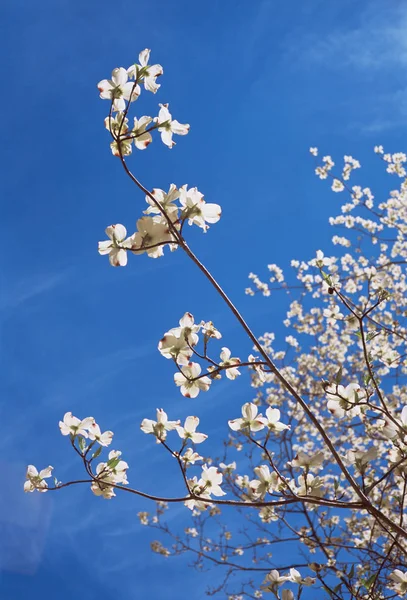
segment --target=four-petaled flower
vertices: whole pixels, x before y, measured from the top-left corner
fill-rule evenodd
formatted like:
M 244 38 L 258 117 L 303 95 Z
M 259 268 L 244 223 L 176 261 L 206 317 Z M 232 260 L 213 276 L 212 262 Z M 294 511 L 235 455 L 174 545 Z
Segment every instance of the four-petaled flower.
M 221 216 L 221 208 L 218 204 L 210 203 L 206 203 L 203 195 L 196 187 L 188 189 L 186 184 L 179 189 L 180 195 L 179 200 L 182 207 L 182 211 L 181 218 L 188 219 L 188 224 L 191 225 L 195 224 L 206 232 L 208 228 L 207 222 L 211 224 L 218 222 Z
M 140 94 L 140 86 L 128 81 L 128 72 L 122 67 L 113 69 L 111 81 L 106 79 L 99 82 L 97 86 L 100 92 L 100 97 L 103 99 L 108 99 L 113 101 L 113 110 L 118 111 L 124 111 L 126 107 L 125 101 L 130 101 L 132 102 L 137 99 Z
M 173 245 L 174 240 L 167 223 L 162 221 L 161 216 L 151 218 L 146 216 L 141 218 L 137 222 L 137 227 L 138 231 L 129 239 L 130 249 L 135 254 L 143 254 L 145 251 L 150 258 L 157 258 L 163 255 L 164 244 L 169 243 L 171 251 L 177 247 Z
M 65 436 L 71 435 L 75 436 L 80 435 L 86 438 L 88 437 L 88 429 L 93 425 L 94 421 L 93 417 L 88 417 L 82 420 L 72 415 L 72 412 L 66 412 L 63 418 L 63 421 L 59 421 L 59 425 L 61 433 Z
M 206 434 L 198 433 L 196 431 L 200 421 L 198 417 L 194 416 L 188 416 L 185 421 L 184 426 L 185 427 L 177 426 L 176 429 L 180 437 L 186 440 L 190 439 L 194 443 L 198 444 L 204 442 L 208 437 Z
M 208 494 L 212 494 L 216 496 L 222 496 L 226 494 L 221 488 L 220 485 L 222 482 L 223 476 L 221 472 L 214 466 L 209 467 L 203 464 L 201 478 L 198 483 L 204 490 L 204 492 Z
M 51 465 L 39 472 L 34 465 L 28 465 L 26 475 L 26 480 L 24 484 L 24 492 L 32 492 L 36 490 L 40 492 L 47 492 L 48 486 L 44 479 L 51 477 L 53 468 Z
M 171 218 L 172 221 L 177 218 L 178 210 L 178 206 L 174 203 L 179 197 L 179 191 L 175 185 L 171 183 L 168 193 L 167 193 L 160 189 L 156 188 L 152 190 L 151 194 L 160 204 L 165 211 Z M 152 197 L 146 195 L 146 201 L 150 206 L 143 212 L 146 214 L 162 214 L 158 207 L 151 198 Z
M 244 404 L 242 408 L 242 412 L 243 418 L 239 418 L 232 420 L 228 421 L 229 426 L 232 430 L 237 431 L 244 429 L 248 429 L 253 432 L 261 431 L 267 424 L 267 420 L 262 415 L 258 415 L 258 409 L 256 405 L 249 402 Z
M 179 322 L 180 326 L 169 330 L 160 341 L 158 345 L 158 349 L 163 356 L 168 359 L 175 359 L 178 365 L 187 365 L 193 352 L 193 348 L 198 342 L 198 333 L 200 326 L 195 324 L 193 315 L 187 311 Z
M 280 410 L 272 407 L 268 407 L 266 411 L 266 424 L 270 430 L 276 432 L 280 432 L 286 429 L 290 429 L 290 426 L 283 423 L 279 420 L 281 415 Z
M 130 241 L 129 237 L 126 241 L 127 232 L 126 228 L 120 224 L 112 225 L 106 228 L 105 232 L 110 239 L 105 241 L 98 242 L 98 252 L 102 255 L 109 255 L 109 261 L 112 266 L 125 266 L 127 263 L 127 252 L 126 248 L 129 247 Z
M 211 380 L 206 376 L 200 377 L 201 369 L 200 365 L 197 363 L 189 362 L 187 365 L 182 367 L 180 372 L 174 373 L 174 380 L 177 386 L 180 387 L 182 395 L 189 398 L 193 398 L 197 397 L 200 391 L 206 391 L 210 388 Z
M 88 428 L 88 433 L 89 439 L 98 443 L 102 446 L 109 446 L 112 441 L 114 435 L 112 431 L 108 430 L 102 434 L 99 426 L 94 420 Z
M 177 121 L 172 119 L 172 116 L 168 109 L 169 104 L 159 104 L 160 110 L 156 121 L 158 125 L 158 130 L 161 135 L 162 142 L 170 148 L 171 148 L 176 144 L 172 139 L 173 134 L 181 135 L 185 135 L 189 132 L 190 126 L 189 124 L 182 124 Z
M 157 439 L 157 444 L 166 439 L 167 432 L 175 429 L 180 424 L 180 420 L 174 421 L 169 421 L 166 412 L 162 409 L 157 409 L 156 413 L 157 415 L 157 421 L 152 420 L 148 419 L 143 419 L 140 427 L 143 432 L 147 434 L 153 434 Z
M 139 120 L 134 116 L 134 126 L 132 131 L 132 135 L 134 139 L 134 143 L 137 148 L 141 150 L 146 149 L 148 145 L 152 142 L 152 137 L 150 133 L 145 131 L 148 124 L 152 123 L 152 117 L 146 116 L 142 116 Z
M 135 64 L 127 69 L 128 76 L 132 79 L 142 81 L 146 90 L 155 94 L 161 85 L 156 83 L 156 78 L 164 73 L 162 66 L 158 64 L 150 65 L 148 63 L 151 51 L 149 49 L 145 49 L 139 53 L 139 65 Z
M 233 365 L 240 365 L 240 359 L 236 357 L 231 358 L 231 351 L 227 347 L 223 347 L 220 356 L 221 361 L 219 364 L 220 366 L 225 368 L 225 374 L 228 379 L 233 380 L 240 375 L 239 369 Z

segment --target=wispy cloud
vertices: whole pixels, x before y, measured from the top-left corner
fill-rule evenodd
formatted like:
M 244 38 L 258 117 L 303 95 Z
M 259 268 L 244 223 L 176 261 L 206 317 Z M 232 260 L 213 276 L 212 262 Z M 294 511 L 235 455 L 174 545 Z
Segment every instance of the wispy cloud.
M 297 60 L 327 65 L 332 69 L 346 68 L 350 67 L 360 70 L 375 71 L 391 67 L 400 68 L 407 66 L 407 5 L 399 6 L 375 2 L 361 15 L 358 27 L 349 28 L 346 21 L 339 22 L 337 28 L 324 35 L 313 33 L 308 33 L 296 40 L 295 44 L 288 49 L 289 54 L 295 53 Z

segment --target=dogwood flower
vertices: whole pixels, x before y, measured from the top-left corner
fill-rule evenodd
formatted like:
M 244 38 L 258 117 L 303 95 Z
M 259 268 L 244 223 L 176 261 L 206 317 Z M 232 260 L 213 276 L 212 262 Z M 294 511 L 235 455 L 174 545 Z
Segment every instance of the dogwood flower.
M 111 116 L 106 117 L 104 123 L 107 130 L 111 132 L 115 139 L 110 143 L 111 150 L 113 155 L 118 157 L 123 156 L 129 156 L 132 152 L 132 139 L 128 139 L 124 137 L 128 131 L 128 119 L 124 117 L 124 112 L 118 112 L 115 117 Z
M 48 484 L 44 480 L 51 477 L 53 468 L 51 465 L 39 472 L 34 465 L 28 465 L 26 475 L 26 480 L 24 484 L 24 492 L 32 492 L 36 490 L 40 492 L 46 492 L 48 488 Z
M 156 121 L 158 124 L 158 130 L 161 134 L 161 138 L 164 144 L 171 148 L 176 144 L 172 139 L 173 134 L 181 135 L 185 135 L 189 132 L 190 126 L 189 124 L 182 124 L 177 121 L 172 119 L 172 116 L 168 109 L 169 104 L 159 104 L 160 110 Z
M 279 421 L 281 413 L 279 409 L 268 407 L 266 411 L 266 424 L 269 429 L 275 432 L 280 432 L 286 429 L 290 429 L 290 426 L 283 423 Z
M 309 455 L 302 451 L 299 451 L 293 460 L 288 463 L 290 465 L 294 468 L 303 468 L 307 470 L 313 467 L 321 467 L 324 459 L 324 455 L 323 452 L 319 451 L 314 454 Z
M 157 418 L 157 422 L 149 419 L 143 419 L 140 427 L 143 432 L 147 434 L 153 434 L 157 439 L 157 443 L 160 443 L 161 441 L 166 439 L 167 432 L 175 429 L 180 424 L 180 420 L 174 421 L 169 421 L 167 415 L 163 409 L 156 409 Z
M 194 319 L 193 314 L 186 312 L 179 322 L 180 326 L 169 330 L 160 341 L 158 345 L 158 349 L 163 356 L 168 359 L 175 359 L 178 365 L 187 365 L 193 352 L 192 347 L 196 345 L 199 339 L 197 333 L 201 326 L 194 324 Z
M 395 419 L 396 423 L 387 419 L 382 420 L 379 422 L 381 427 L 382 427 L 381 431 L 383 435 L 389 439 L 393 439 L 400 435 L 403 428 L 407 433 L 407 405 L 403 407 L 403 408 L 398 418 Z M 398 423 L 400 427 L 397 427 L 397 423 Z
M 176 385 L 180 388 L 182 395 L 189 398 L 193 398 L 197 397 L 200 391 L 208 391 L 211 381 L 207 376 L 200 377 L 199 379 L 194 379 L 200 376 L 201 368 L 198 363 L 190 362 L 187 365 L 182 367 L 180 372 L 174 373 L 174 380 Z
M 407 571 L 403 573 L 400 569 L 395 569 L 389 576 L 389 578 L 397 584 L 394 587 L 395 590 L 399 595 L 404 594 L 407 592 Z
M 278 570 L 272 569 L 266 576 L 263 583 L 263 589 L 273 592 L 277 591 L 278 587 L 285 583 L 289 578 L 285 576 L 280 575 Z
M 202 321 L 200 325 L 202 333 L 203 333 L 204 337 L 208 338 L 221 339 L 222 336 L 220 332 L 219 332 L 211 321 L 206 322 Z
M 108 456 L 109 459 L 107 463 L 103 462 L 99 463 L 96 468 L 96 475 L 97 479 L 92 482 L 91 487 L 91 491 L 97 496 L 101 496 L 106 499 L 110 499 L 115 496 L 114 487 L 117 484 L 123 485 L 128 484 L 126 472 L 128 468 L 127 462 L 120 460 L 121 452 L 112 450 Z
M 154 197 L 161 205 L 162 207 L 169 216 L 171 216 L 171 220 L 176 219 L 178 211 L 178 206 L 174 203 L 179 197 L 179 191 L 177 187 L 173 184 L 171 184 L 168 193 L 167 193 L 160 189 L 153 189 L 151 193 Z M 160 210 L 153 201 L 150 196 L 146 195 L 145 199 L 150 206 L 143 212 L 146 214 L 161 214 Z
M 314 584 L 316 579 L 308 576 L 304 578 L 303 578 L 299 572 L 299 571 L 294 568 L 290 568 L 289 580 L 296 584 L 301 585 L 310 586 Z
M 113 111 L 124 111 L 126 107 L 125 101 L 134 102 L 140 94 L 140 86 L 128 81 L 128 75 L 126 70 L 122 67 L 119 68 L 115 68 L 112 72 L 112 79 L 110 80 L 105 79 L 99 82 L 97 86 L 100 92 L 100 98 L 114 101 L 113 102 Z
M 184 427 L 178 426 L 176 428 L 177 432 L 182 439 L 186 440 L 191 439 L 192 442 L 198 444 L 204 442 L 208 437 L 206 434 L 198 433 L 196 431 L 200 421 L 198 417 L 194 416 L 190 416 L 185 419 Z
M 98 242 L 98 252 L 102 255 L 109 255 L 109 261 L 112 266 L 125 266 L 127 263 L 127 248 L 130 238 L 126 241 L 127 232 L 126 228 L 120 224 L 108 226 L 105 231 L 110 240 Z
M 94 421 L 94 417 L 88 417 L 82 420 L 78 419 L 79 418 L 73 416 L 71 412 L 66 412 L 63 418 L 63 421 L 59 421 L 59 426 L 61 433 L 65 436 L 70 435 L 75 436 L 80 435 L 86 438 L 88 437 L 88 430 L 92 425 Z
M 220 468 L 227 474 L 231 474 L 236 468 L 236 463 L 234 460 L 233 462 L 228 464 L 222 463 L 224 462 L 219 463 L 219 468 Z
M 112 431 L 108 430 L 102 434 L 99 426 L 93 419 L 93 421 L 88 428 L 88 436 L 90 440 L 94 440 L 102 446 L 108 447 L 112 441 L 114 435 Z
M 347 386 L 332 384 L 328 385 L 325 389 L 326 394 L 329 399 L 327 406 L 328 410 L 335 416 L 342 417 L 347 413 L 351 417 L 360 414 L 360 408 L 357 404 L 358 402 L 366 397 L 365 391 L 360 388 L 359 384 L 355 383 L 352 383 Z
M 273 471 L 271 473 L 268 465 L 262 465 L 254 468 L 255 473 L 259 479 L 252 480 L 250 483 L 250 487 L 252 490 L 258 497 L 263 498 L 266 493 L 275 491 L 280 481 L 277 473 Z
M 255 371 L 258 377 L 260 383 L 264 383 L 266 380 L 266 375 L 263 369 L 262 365 L 260 365 L 254 364 L 251 368 Z M 253 356 L 255 355 L 250 354 L 248 357 L 248 362 L 253 363 L 258 362 L 260 358 Z
M 222 482 L 223 476 L 221 472 L 214 466 L 209 467 L 203 464 L 201 478 L 198 482 L 200 486 L 204 488 L 205 492 L 206 493 L 217 496 L 217 497 L 226 495 L 226 493 L 221 489 L 220 485 Z
M 139 120 L 134 116 L 134 126 L 132 132 L 133 137 L 134 135 L 134 143 L 138 150 L 142 150 L 146 149 L 148 145 L 152 142 L 152 137 L 150 133 L 145 131 L 148 124 L 152 123 L 152 117 L 146 116 L 142 116 Z
M 152 217 L 145 216 L 137 221 L 137 232 L 130 238 L 131 242 L 130 249 L 134 254 L 143 254 L 145 251 L 150 258 L 157 258 L 163 256 L 163 249 L 165 244 L 169 243 L 171 251 L 177 247 L 172 244 L 174 240 L 168 228 L 168 224 L 162 222 L 161 217 Z
M 206 232 L 208 228 L 207 222 L 212 224 L 218 222 L 221 216 L 221 208 L 218 204 L 206 203 L 203 195 L 196 187 L 187 189 L 187 185 L 183 185 L 179 190 L 180 195 L 179 200 L 182 207 L 182 211 L 181 218 L 188 219 L 188 224 L 191 225 L 195 224 Z
M 228 420 L 229 427 L 234 431 L 238 431 L 244 429 L 248 429 L 253 432 L 261 431 L 267 424 L 267 420 L 262 415 L 258 415 L 258 409 L 256 405 L 249 402 L 244 404 L 242 408 L 242 412 L 243 418 L 239 418 L 232 420 Z
M 163 70 L 162 66 L 158 64 L 152 65 L 148 64 L 151 50 L 145 49 L 139 53 L 139 64 L 136 63 L 127 69 L 128 76 L 132 79 L 136 80 L 143 81 L 145 89 L 155 94 L 161 85 L 156 83 L 156 78 L 163 74 Z
M 314 477 L 311 473 L 306 475 L 300 475 L 298 478 L 298 482 L 299 486 L 297 489 L 297 493 L 299 496 L 306 495 L 320 497 L 322 497 L 324 491 L 322 487 L 323 483 L 319 476 Z
M 231 351 L 227 347 L 223 347 L 220 356 L 221 362 L 218 364 L 222 367 L 230 367 L 225 369 L 225 374 L 228 379 L 233 380 L 237 378 L 241 374 L 237 367 L 233 367 L 232 365 L 240 365 L 240 359 L 235 357 L 236 358 L 231 358 Z
M 183 455 L 180 456 L 180 458 L 185 465 L 187 466 L 190 464 L 195 464 L 196 461 L 200 461 L 204 458 L 198 454 L 199 453 L 193 451 L 191 448 L 187 448 Z

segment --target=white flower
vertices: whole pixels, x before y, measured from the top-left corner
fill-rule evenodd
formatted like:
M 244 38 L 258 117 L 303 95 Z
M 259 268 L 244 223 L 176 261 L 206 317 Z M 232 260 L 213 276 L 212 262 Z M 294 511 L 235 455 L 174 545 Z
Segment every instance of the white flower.
M 152 217 L 145 216 L 137 221 L 137 232 L 129 239 L 130 243 L 129 246 L 131 251 L 135 254 L 141 254 L 146 252 L 149 257 L 153 258 L 157 258 L 163 255 L 163 250 L 165 243 L 171 244 L 174 240 L 172 235 L 169 230 L 168 224 L 163 222 L 160 216 L 151 218 Z
M 375 446 L 371 446 L 367 451 L 363 450 L 349 450 L 346 454 L 344 461 L 345 465 L 355 465 L 359 472 L 363 473 L 368 463 L 376 459 L 378 455 L 378 451 Z
M 281 600 L 296 600 L 292 591 L 288 589 L 284 589 L 281 593 Z
M 196 332 L 199 331 L 200 325 L 195 325 L 193 314 L 186 312 L 179 322 L 179 327 L 170 329 L 159 342 L 158 349 L 163 356 L 168 359 L 175 359 L 178 365 L 187 365 L 193 352 L 192 347 L 198 343 L 198 336 Z
M 225 473 L 229 474 L 233 472 L 236 468 L 236 463 L 234 460 L 233 462 L 228 464 L 222 463 L 224 462 L 219 463 L 219 468 L 221 468 Z
M 200 421 L 198 417 L 194 416 L 190 416 L 185 419 L 184 427 L 178 426 L 177 425 L 176 429 L 180 437 L 186 440 L 191 439 L 192 442 L 198 444 L 204 442 L 208 437 L 206 434 L 198 433 L 196 431 Z
M 209 203 L 205 203 L 203 194 L 195 187 L 188 190 L 186 184 L 179 189 L 180 196 L 179 200 L 183 210 L 182 211 L 181 218 L 187 218 L 189 225 L 195 224 L 206 232 L 208 228 L 207 222 L 212 224 L 218 222 L 221 216 L 221 207 L 217 204 Z
M 321 467 L 324 459 L 324 455 L 323 452 L 319 451 L 314 454 L 309 455 L 302 451 L 299 451 L 295 457 L 292 461 L 288 463 L 294 468 L 301 468 L 308 469 L 314 467 Z
M 71 435 L 75 436 L 80 435 L 86 438 L 88 437 L 87 431 L 94 421 L 94 417 L 88 417 L 82 420 L 78 419 L 79 418 L 73 416 L 71 412 L 67 412 L 64 416 L 63 421 L 59 421 L 59 425 L 62 435 L 66 436 Z
M 393 439 L 398 436 L 401 432 L 399 427 L 397 427 L 397 424 L 387 419 L 381 420 L 382 429 L 381 431 L 383 435 L 389 439 Z M 401 429 L 407 430 L 407 405 L 403 407 L 403 408 L 400 414 L 396 419 L 396 422 L 400 425 Z
M 268 407 L 266 411 L 266 421 L 265 423 L 269 429 L 275 432 L 280 432 L 286 429 L 290 429 L 290 426 L 283 423 L 279 421 L 281 413 L 279 409 Z
M 98 252 L 102 255 L 109 255 L 109 261 L 112 266 L 125 266 L 127 263 L 127 254 L 128 240 L 125 240 L 127 233 L 126 228 L 120 224 L 112 225 L 106 228 L 105 232 L 110 239 L 105 241 L 98 242 Z
M 405 594 L 407 591 L 407 571 L 403 573 L 400 569 L 395 569 L 389 576 L 390 579 L 397 584 L 395 587 L 396 592 L 399 594 Z
M 313 156 L 317 156 L 318 154 L 318 148 L 316 147 L 310 147 L 309 151 Z
M 256 373 L 260 382 L 263 383 L 266 381 L 266 375 L 263 369 L 262 365 L 253 365 L 253 369 Z M 259 362 L 259 358 L 254 356 L 255 355 L 250 354 L 248 357 L 248 362 L 255 363 L 255 362 Z
M 157 421 L 155 421 L 148 419 L 143 420 L 140 427 L 143 432 L 147 434 L 153 434 L 157 439 L 157 443 L 160 443 L 161 441 L 166 439 L 167 432 L 175 429 L 180 424 L 180 420 L 174 421 L 168 421 L 168 417 L 163 409 L 156 409 Z
M 235 357 L 236 358 L 231 358 L 231 351 L 227 347 L 223 347 L 220 356 L 221 362 L 218 364 L 222 367 L 230 367 L 225 369 L 225 373 L 227 378 L 231 380 L 235 379 L 241 374 L 237 367 L 233 367 L 233 365 L 240 365 L 240 359 Z
M 209 467 L 207 465 L 203 465 L 202 470 L 201 478 L 198 483 L 198 484 L 205 489 L 205 493 L 214 495 L 219 497 L 225 495 L 225 492 L 219 487 L 222 482 L 223 476 L 217 468 L 213 466 Z
M 324 266 L 328 266 L 333 262 L 331 258 L 325 257 L 323 252 L 319 249 L 316 253 L 316 258 L 311 260 L 309 264 L 312 266 L 316 266 L 321 268 Z
M 248 428 L 250 431 L 255 432 L 259 431 L 265 427 L 267 423 L 267 421 L 262 415 L 258 415 L 258 409 L 256 405 L 249 402 L 244 404 L 242 408 L 242 412 L 243 418 L 240 418 L 228 421 L 229 426 L 232 430 L 237 431 Z
M 156 120 L 158 124 L 158 130 L 161 134 L 161 138 L 164 144 L 171 148 L 176 144 L 172 139 L 173 134 L 181 135 L 185 135 L 189 132 L 190 126 L 189 124 L 181 124 L 176 120 L 172 120 L 172 116 L 168 109 L 169 104 L 159 104 L 160 109 L 158 116 Z
M 146 49 L 139 53 L 139 65 L 135 64 L 128 68 L 127 72 L 129 77 L 132 79 L 138 78 L 139 81 L 143 81 L 145 89 L 155 94 L 161 85 L 156 83 L 156 78 L 164 73 L 162 66 L 158 64 L 152 65 L 148 65 L 151 50 Z
M 107 130 L 111 132 L 116 139 L 113 140 L 110 145 L 111 149 L 113 155 L 118 157 L 123 156 L 129 156 L 132 152 L 132 139 L 128 139 L 124 137 L 128 132 L 128 119 L 124 117 L 124 113 L 118 112 L 115 117 L 111 116 L 106 117 L 104 123 Z M 120 149 L 118 148 L 120 143 Z
M 318 497 L 322 497 L 324 491 L 322 487 L 323 481 L 318 477 L 314 477 L 311 473 L 306 475 L 300 475 L 298 478 L 298 482 L 299 486 L 297 489 L 297 494 L 301 496 L 304 495 L 314 496 Z
M 274 491 L 277 487 L 280 481 L 278 476 L 276 472 L 270 472 L 268 465 L 262 465 L 255 468 L 254 471 L 259 479 L 257 480 L 252 480 L 250 483 L 250 487 L 254 493 L 262 498 L 264 497 L 266 493 L 270 493 Z
M 207 338 L 221 339 L 222 336 L 220 332 L 215 328 L 214 324 L 210 321 L 206 322 L 202 321 L 200 325 L 203 335 Z
M 277 592 L 278 587 L 285 583 L 290 577 L 284 576 L 280 576 L 279 571 L 273 568 L 266 576 L 263 585 L 263 589 L 268 590 L 273 592 Z
M 48 486 L 44 479 L 52 477 L 53 466 L 49 466 L 39 472 L 34 465 L 28 465 L 26 475 L 26 480 L 24 484 L 24 492 L 32 492 L 36 490 L 40 492 L 47 492 Z
M 335 178 L 333 181 L 331 188 L 334 192 L 340 192 L 344 190 L 344 184 L 340 180 Z
M 102 446 L 109 446 L 112 441 L 114 435 L 112 431 L 108 430 L 102 434 L 99 426 L 93 419 L 93 421 L 88 428 L 88 433 L 89 439 L 98 443 Z
M 134 143 L 137 148 L 141 150 L 145 149 L 152 141 L 152 137 L 150 133 L 145 131 L 148 124 L 152 122 L 152 118 L 148 116 L 142 116 L 139 120 L 134 116 L 134 126 L 132 132 L 133 137 L 134 135 Z
M 333 305 L 328 308 L 324 309 L 323 314 L 324 318 L 325 316 L 329 325 L 335 325 L 337 320 L 339 320 L 343 319 L 344 315 L 340 312 L 340 307 L 337 305 Z
M 108 462 L 102 462 L 97 465 L 96 470 L 96 474 L 97 480 L 93 481 L 91 487 L 92 492 L 97 496 L 102 496 L 107 499 L 109 499 L 115 496 L 114 489 L 114 485 L 117 484 L 123 485 L 128 484 L 127 473 L 128 466 L 127 462 L 120 460 L 121 452 L 113 450 L 108 454 Z
M 139 85 L 135 85 L 131 82 L 128 82 L 128 75 L 126 69 L 120 67 L 113 70 L 111 80 L 103 80 L 98 83 L 98 88 L 100 92 L 100 97 L 103 99 L 113 100 L 113 109 L 116 111 L 124 111 L 126 107 L 125 100 L 132 102 L 137 99 L 140 94 L 140 89 Z
M 174 373 L 174 380 L 176 385 L 181 388 L 181 393 L 186 397 L 193 398 L 197 397 L 200 391 L 208 391 L 211 381 L 208 376 L 203 376 L 198 379 L 194 379 L 200 376 L 201 368 L 198 363 L 189 362 L 187 365 L 182 367 L 180 372 Z
M 360 413 L 360 408 L 357 404 L 358 402 L 366 397 L 365 391 L 360 388 L 359 384 L 355 383 L 350 383 L 346 388 L 342 385 L 331 384 L 325 388 L 327 396 L 329 399 L 327 406 L 328 410 L 335 416 L 342 417 L 347 413 L 351 417 L 352 417 Z
M 160 189 L 153 189 L 151 193 L 154 197 L 161 205 L 162 207 L 169 216 L 171 216 L 171 220 L 177 219 L 178 207 L 174 202 L 179 198 L 179 191 L 177 187 L 173 184 L 171 184 L 168 193 L 167 193 Z M 144 213 L 148 215 L 149 214 L 162 214 L 159 209 L 150 197 L 146 195 L 146 202 L 150 205 Z
M 194 452 L 191 448 L 187 448 L 187 449 L 184 453 L 180 458 L 184 463 L 186 465 L 193 464 L 197 461 L 201 461 L 204 458 L 197 453 L 198 452 Z
M 292 568 L 290 568 L 290 573 L 289 577 L 292 582 L 297 584 L 300 585 L 310 586 L 314 584 L 316 579 L 308 576 L 304 578 L 301 575 L 296 569 Z

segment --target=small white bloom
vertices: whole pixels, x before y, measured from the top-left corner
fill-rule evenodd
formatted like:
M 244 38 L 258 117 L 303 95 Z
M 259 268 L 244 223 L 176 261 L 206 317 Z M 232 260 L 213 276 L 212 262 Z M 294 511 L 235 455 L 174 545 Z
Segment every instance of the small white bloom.
M 200 391 L 208 391 L 211 383 L 211 380 L 206 376 L 199 377 L 202 369 L 198 363 L 190 362 L 187 365 L 182 367 L 180 372 L 174 373 L 174 379 L 175 383 L 181 390 L 182 395 L 189 398 L 193 398 L 197 397 Z
M 98 242 L 98 252 L 102 255 L 109 255 L 109 260 L 111 265 L 116 267 L 119 266 L 126 266 L 127 262 L 127 254 L 128 240 L 125 240 L 127 233 L 126 228 L 120 224 L 108 226 L 105 231 L 110 240 Z
M 196 431 L 200 421 L 198 417 L 194 416 L 190 416 L 185 419 L 184 427 L 178 426 L 177 425 L 176 429 L 180 437 L 186 440 L 191 439 L 192 442 L 198 444 L 204 442 L 208 437 L 206 434 L 198 433 Z
M 238 431 L 244 429 L 248 429 L 253 432 L 261 431 L 267 424 L 267 420 L 262 415 L 258 415 L 258 409 L 256 405 L 249 402 L 244 404 L 242 408 L 242 412 L 243 418 L 239 418 L 232 420 L 228 420 L 229 427 L 234 431 Z
M 231 351 L 227 348 L 223 346 L 220 356 L 221 362 L 218 364 L 222 367 L 230 367 L 225 369 L 225 374 L 228 379 L 233 380 L 237 378 L 241 374 L 238 368 L 232 365 L 240 365 L 240 359 L 236 357 L 231 358 Z
M 139 53 L 139 64 L 136 63 L 127 69 L 128 76 L 132 79 L 142 81 L 146 90 L 155 94 L 161 85 L 156 83 L 156 78 L 163 74 L 163 68 L 160 64 L 150 65 L 148 63 L 151 51 L 149 49 L 145 49 Z
M 173 134 L 181 135 L 185 135 L 189 132 L 190 126 L 189 124 L 182 124 L 177 121 L 172 119 L 172 116 L 168 109 L 169 104 L 159 104 L 160 108 L 158 116 L 156 120 L 158 124 L 158 130 L 161 134 L 161 138 L 164 144 L 171 148 L 176 144 L 172 139 Z
M 180 420 L 174 421 L 169 421 L 167 415 L 163 409 L 157 409 L 156 413 L 157 415 L 157 421 L 155 421 L 148 419 L 143 420 L 140 427 L 143 432 L 147 434 L 153 434 L 157 439 L 157 443 L 160 443 L 161 441 L 166 439 L 167 432 L 175 429 L 180 424 Z
M 24 492 L 33 492 L 36 490 L 40 492 L 46 492 L 48 488 L 48 484 L 43 480 L 52 476 L 53 467 L 49 466 L 39 472 L 34 465 L 28 465 L 26 475 L 26 480 L 24 484 Z
M 203 195 L 196 187 L 187 189 L 187 185 L 183 185 L 179 190 L 180 194 L 179 200 L 182 208 L 181 218 L 185 218 L 188 219 L 188 224 L 191 225 L 195 224 L 206 232 L 208 228 L 207 223 L 213 224 L 219 221 L 221 214 L 221 208 L 218 204 L 206 203 Z
M 128 81 L 128 75 L 126 70 L 122 67 L 113 70 L 111 80 L 103 80 L 98 83 L 98 87 L 101 99 L 108 99 L 113 101 L 113 109 L 116 111 L 124 111 L 126 107 L 125 101 L 134 102 L 140 94 L 140 86 Z
M 102 434 L 99 426 L 93 419 L 93 421 L 88 428 L 88 435 L 90 440 L 95 441 L 101 445 L 107 447 L 112 441 L 114 435 L 112 431 L 108 430 Z

